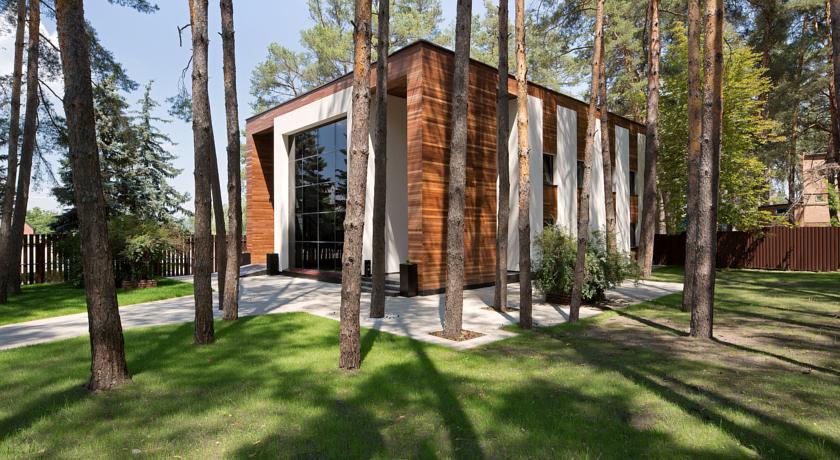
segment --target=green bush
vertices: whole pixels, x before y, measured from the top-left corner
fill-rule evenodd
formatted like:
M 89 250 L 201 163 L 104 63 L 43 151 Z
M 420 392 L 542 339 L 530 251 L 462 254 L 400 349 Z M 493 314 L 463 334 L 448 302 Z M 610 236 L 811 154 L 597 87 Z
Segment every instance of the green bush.
M 109 220 L 108 225 L 109 239 L 114 261 L 114 275 L 117 286 L 126 279 L 134 281 L 153 278 L 156 265 L 161 261 L 166 252 L 174 250 L 184 243 L 185 235 L 176 225 L 151 221 L 145 221 L 132 216 L 121 216 Z M 67 280 L 75 286 L 83 286 L 83 273 L 78 232 L 73 232 L 61 240 L 60 247 L 67 260 Z
M 557 226 L 546 226 L 535 241 L 537 252 L 537 261 L 534 273 L 534 284 L 545 293 L 571 293 L 573 285 L 578 241 L 565 230 Z M 638 279 L 638 268 L 632 257 L 618 252 L 608 252 L 603 234 L 596 232 L 591 236 L 586 252 L 584 282 L 582 290 L 582 299 L 586 302 L 603 299 L 606 291 L 628 279 Z

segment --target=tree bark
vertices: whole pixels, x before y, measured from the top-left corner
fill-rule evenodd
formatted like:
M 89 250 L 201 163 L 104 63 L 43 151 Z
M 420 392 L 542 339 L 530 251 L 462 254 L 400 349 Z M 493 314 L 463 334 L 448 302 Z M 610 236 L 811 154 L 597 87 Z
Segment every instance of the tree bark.
M 2 208 L 0 208 L 0 303 L 6 303 L 8 299 L 8 290 L 10 274 L 15 270 L 20 271 L 19 257 L 11 257 L 12 233 L 13 207 L 15 192 L 18 156 L 18 145 L 20 134 L 20 117 L 24 39 L 26 23 L 26 0 L 17 0 L 17 15 L 10 108 L 7 168 L 7 174 L 3 197 Z
M 698 181 L 699 175 L 700 139 L 702 127 L 701 117 L 703 109 L 700 77 L 701 73 L 700 60 L 700 41 L 701 25 L 700 0 L 688 0 L 687 52 L 688 64 L 687 74 L 688 106 L 688 135 L 687 166 L 687 191 L 686 200 L 687 214 L 691 216 L 697 213 Z M 696 244 L 698 232 L 697 225 L 699 221 L 695 218 L 688 217 L 686 232 L 687 237 L 686 244 L 685 267 L 694 267 L 694 259 L 698 249 Z M 691 311 L 695 296 L 694 276 L 686 270 L 683 295 L 682 310 L 686 312 Z
M 833 32 L 836 28 L 831 24 L 831 12 L 832 14 L 831 0 L 825 0 L 825 17 L 828 28 L 827 35 L 829 48 L 828 59 L 831 68 L 832 75 L 829 79 L 829 105 L 830 107 L 831 133 L 827 151 L 827 163 L 832 163 L 836 166 L 840 158 L 840 118 L 838 118 L 838 104 L 836 90 L 837 71 L 834 65 L 840 66 L 834 58 L 834 40 L 832 36 Z M 840 172 L 836 168 L 827 170 L 829 186 L 838 191 Z M 833 222 L 838 219 L 838 210 L 829 206 L 829 213 L 830 221 Z
M 385 236 L 387 193 L 386 181 L 387 177 L 387 106 L 389 35 L 389 7 L 390 1 L 380 0 L 378 5 L 377 78 L 375 98 L 376 115 L 374 156 L 375 170 L 373 222 L 372 287 L 370 314 L 370 318 L 382 318 L 385 314 L 385 283 L 386 269 Z
M 610 148 L 610 131 L 607 92 L 606 75 L 604 32 L 602 31 L 601 36 L 600 63 L 599 94 L 598 98 L 600 115 L 601 152 L 603 165 L 603 180 L 605 199 L 606 233 L 605 237 L 609 252 L 616 252 L 616 214 L 613 179 L 612 154 Z
M 717 240 L 717 221 L 719 188 L 723 59 L 722 45 L 723 11 L 722 0 L 706 0 L 705 10 L 704 81 L 701 152 L 698 164 L 698 188 L 697 207 L 693 215 L 689 214 L 689 220 L 696 219 L 695 227 L 698 229 L 696 241 L 697 253 L 694 260 L 694 265 L 686 266 L 686 273 L 690 273 L 694 280 L 694 301 L 692 306 L 690 336 L 700 338 L 711 339 L 713 335 L 713 314 L 715 279 L 715 267 Z
M 29 5 L 29 34 L 27 48 L 27 88 L 26 105 L 16 193 L 13 213 L 9 247 L 12 265 L 17 270 L 10 270 L 7 285 L 8 292 L 21 293 L 21 285 L 20 260 L 23 241 L 23 235 L 29 198 L 33 159 L 36 143 L 39 96 L 40 5 L 33 1 Z
M 835 90 L 840 87 L 840 0 L 830 0 L 829 12 L 831 27 L 830 37 L 831 49 L 831 56 L 833 75 L 833 83 Z M 834 133 L 840 133 L 840 117 L 835 117 L 833 129 Z M 836 97 L 834 98 L 835 110 L 840 111 L 838 109 Z M 835 152 L 840 148 L 840 144 L 835 144 Z
M 224 320 L 236 320 L 238 315 L 239 280 L 242 245 L 242 204 L 241 200 L 240 139 L 236 75 L 234 14 L 233 0 L 220 0 L 222 24 L 223 66 L 225 89 L 225 99 L 227 134 L 228 206 L 228 229 L 226 249 L 225 268 L 219 271 L 219 283 L 225 285 L 219 294 Z
M 193 136 L 194 140 L 195 214 L 195 238 L 193 268 L 194 272 L 195 319 L 194 330 L 194 340 L 196 344 L 208 344 L 214 341 L 214 327 L 212 303 L 212 287 L 211 283 L 213 246 L 212 236 L 210 228 L 211 215 L 212 171 L 215 160 L 215 148 L 208 88 L 208 0 L 189 0 L 190 8 L 193 54 L 192 85 Z
M 447 271 L 443 336 L 455 340 L 462 335 L 463 290 L 464 280 L 464 211 L 466 176 L 466 160 L 467 138 L 468 80 L 472 10 L 472 0 L 458 0 L 456 13 L 455 58 L 453 81 L 452 126 L 452 135 L 450 147 L 448 189 L 447 236 Z
M 342 265 L 342 275 L 340 321 L 340 350 L 339 369 L 357 369 L 360 365 L 361 356 L 360 343 L 360 307 L 361 271 L 368 156 L 369 152 L 370 78 L 371 31 L 371 0 L 355 0 L 354 23 L 354 59 L 352 103 L 351 140 L 348 179 L 348 190 Z
M 646 110 L 646 130 L 642 208 L 641 236 L 638 251 L 638 262 L 643 278 L 650 278 L 652 271 L 654 240 L 657 222 L 657 167 L 659 142 L 658 129 L 660 85 L 660 65 L 661 45 L 659 23 L 659 0 L 649 0 L 648 20 L 649 28 L 647 105 Z
M 530 207 L 530 151 L 528 133 L 528 93 L 526 48 L 524 14 L 524 0 L 515 0 L 515 11 L 517 78 L 517 121 L 518 143 L 519 177 L 519 217 L 518 221 L 519 241 L 519 265 L 520 297 L 519 326 L 524 329 L 532 329 L 532 295 L 531 274 Z
M 798 103 L 793 109 L 790 122 L 790 129 L 788 159 L 788 200 L 789 204 L 788 217 L 790 224 L 796 224 L 796 214 L 795 209 L 799 201 L 801 194 L 796 180 L 800 162 L 798 149 L 800 107 Z M 801 81 L 802 73 L 805 62 L 805 56 L 808 46 L 801 46 L 795 69 L 796 81 Z M 800 34 L 800 42 L 804 43 L 806 34 L 808 33 L 809 22 L 803 19 Z
M 208 150 L 209 164 L 209 169 L 211 181 L 212 212 L 215 231 L 215 238 L 211 234 L 215 264 L 214 268 L 217 274 L 218 304 L 219 311 L 224 309 L 224 295 L 226 264 L 226 245 L 227 235 L 225 223 L 225 215 L 221 193 L 221 187 L 218 166 L 218 160 L 214 143 L 212 148 Z
M 590 211 L 589 206 L 591 182 L 591 166 L 594 148 L 595 128 L 595 121 L 597 116 L 596 97 L 598 93 L 600 82 L 600 64 L 603 29 L 604 0 L 596 0 L 596 16 L 594 46 L 592 65 L 592 75 L 590 91 L 590 98 L 587 116 L 587 126 L 584 156 L 584 170 L 582 188 L 580 193 L 577 252 L 574 274 L 574 280 L 571 298 L 569 322 L 578 322 L 585 274 L 585 257 L 589 236 Z
M 124 342 L 118 308 L 106 219 L 105 206 L 96 137 L 88 35 L 85 20 L 82 0 L 56 0 L 56 25 L 60 47 L 65 89 L 63 102 L 66 114 L 74 114 L 67 118 L 67 136 L 78 216 L 91 348 L 91 375 L 87 386 L 90 391 L 104 391 L 131 381 L 125 359 Z M 30 14 L 31 35 L 38 37 L 38 26 L 32 27 L 37 18 L 38 1 L 29 3 L 34 10 Z
M 509 76 L 508 53 L 508 0 L 500 0 L 498 10 L 498 53 L 499 57 L 498 68 L 499 77 L 496 104 L 497 165 L 498 183 L 498 200 L 496 254 L 496 273 L 494 299 L 494 308 L 500 312 L 507 304 L 507 265 L 510 188 L 508 142 L 509 118 L 508 83 Z

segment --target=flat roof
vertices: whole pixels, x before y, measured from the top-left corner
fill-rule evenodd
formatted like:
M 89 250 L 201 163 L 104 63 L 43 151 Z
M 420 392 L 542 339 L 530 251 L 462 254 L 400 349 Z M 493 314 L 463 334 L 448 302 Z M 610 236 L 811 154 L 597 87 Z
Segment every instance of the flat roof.
M 252 120 L 260 117 L 270 112 L 293 102 L 304 97 L 352 76 L 352 71 L 309 90 L 295 97 L 263 110 L 246 118 L 246 124 Z M 440 51 L 454 55 L 454 51 L 443 46 L 424 39 L 420 39 L 413 42 L 389 54 L 389 59 L 395 56 L 421 46 L 428 46 Z M 588 106 L 587 101 L 555 90 L 529 80 L 528 84 L 559 96 L 573 100 Z M 475 59 L 471 57 L 469 63 L 489 68 L 498 73 L 498 68 L 481 61 Z M 609 112 L 610 115 L 643 127 L 643 124 L 629 118 L 613 112 Z M 515 74 L 509 73 L 508 78 L 515 78 Z M 371 65 L 372 67 L 376 64 L 372 61 Z

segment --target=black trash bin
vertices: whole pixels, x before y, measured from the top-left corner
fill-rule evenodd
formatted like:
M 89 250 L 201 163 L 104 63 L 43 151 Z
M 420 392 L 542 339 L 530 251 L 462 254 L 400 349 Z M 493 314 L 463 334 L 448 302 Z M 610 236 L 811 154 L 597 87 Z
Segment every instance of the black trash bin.
M 267 253 L 266 256 L 267 267 L 266 268 L 267 275 L 272 276 L 279 275 L 280 271 L 279 266 L 279 254 L 275 253 Z

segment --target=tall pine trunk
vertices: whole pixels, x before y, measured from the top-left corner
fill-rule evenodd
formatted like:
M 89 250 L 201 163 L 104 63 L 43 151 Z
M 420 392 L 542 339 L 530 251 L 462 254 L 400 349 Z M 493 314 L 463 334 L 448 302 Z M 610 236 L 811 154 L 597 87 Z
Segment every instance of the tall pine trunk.
M 601 78 L 600 71 L 601 67 L 600 63 L 603 31 L 604 0 L 596 0 L 596 14 L 594 48 L 592 64 L 592 74 L 590 92 L 590 98 L 587 116 L 587 126 L 584 156 L 584 164 L 582 186 L 578 208 L 580 217 L 578 223 L 577 250 L 569 318 L 569 322 L 576 322 L 579 318 L 579 313 L 582 300 L 582 290 L 585 279 L 585 258 L 589 237 L 590 211 L 589 207 L 591 183 L 591 168 L 594 148 L 595 128 L 597 113 L 596 101 Z
M 456 13 L 455 60 L 453 80 L 452 125 L 452 135 L 450 147 L 448 187 L 447 236 L 447 271 L 443 336 L 455 340 L 461 337 L 462 331 L 463 293 L 464 277 L 464 213 L 466 174 L 468 87 L 472 9 L 472 0 L 458 0 Z
M 517 79 L 517 127 L 519 171 L 519 217 L 518 221 L 519 241 L 519 255 L 520 309 L 519 327 L 529 330 L 532 326 L 532 293 L 531 276 L 530 205 L 530 151 L 528 133 L 528 91 L 524 12 L 524 0 L 515 0 L 515 12 Z
M 227 137 L 227 167 L 228 179 L 227 183 L 228 199 L 228 232 L 227 236 L 225 268 L 219 271 L 220 276 L 219 281 L 224 287 L 219 294 L 221 306 L 223 307 L 223 320 L 234 320 L 238 318 L 239 277 L 240 273 L 240 260 L 242 249 L 242 216 L 240 154 L 240 136 L 236 79 L 235 37 L 233 0 L 221 0 L 220 5 L 222 24 L 223 68 L 225 88 L 225 98 Z
M 698 195 L 694 212 L 687 215 L 689 220 L 695 219 L 697 253 L 692 266 L 686 266 L 686 273 L 690 273 L 694 280 L 694 294 L 691 315 L 690 336 L 709 339 L 713 336 L 713 314 L 715 279 L 715 268 L 717 241 L 717 222 L 720 168 L 720 145 L 721 135 L 723 58 L 722 45 L 723 11 L 722 0 L 706 0 L 705 10 L 704 63 L 704 83 L 701 152 L 698 164 Z
M 38 118 L 39 90 L 40 4 L 32 0 L 29 4 L 29 32 L 27 50 L 27 90 L 23 132 L 17 183 L 9 244 L 10 258 L 13 269 L 9 271 L 7 289 L 13 293 L 19 293 L 21 289 L 21 278 L 20 261 L 23 242 L 23 235 L 29 198 L 33 159 L 36 143 Z
M 840 56 L 840 44 L 835 44 L 840 38 L 840 12 L 833 13 L 840 9 L 840 1 L 826 0 L 825 5 L 826 23 L 829 27 L 828 34 L 829 54 L 828 59 L 832 69 L 832 76 L 829 80 L 829 95 L 831 127 L 831 136 L 827 153 L 827 162 L 834 163 L 835 168 L 828 170 L 828 178 L 829 186 L 833 187 L 835 191 L 840 191 L 840 172 L 837 168 L 837 164 L 840 160 L 840 107 L 838 107 L 837 92 L 838 84 L 840 84 L 840 59 L 835 56 Z M 837 208 L 829 207 L 829 215 L 832 222 L 837 221 L 839 217 Z M 837 17 L 836 22 L 831 18 Z
M 213 240 L 210 228 L 211 215 L 212 169 L 215 162 L 215 151 L 208 86 L 208 0 L 189 0 L 191 21 L 193 56 L 192 83 L 192 99 L 194 151 L 195 207 L 194 231 L 195 239 L 193 264 L 195 309 L 194 340 L 196 344 L 208 344 L 214 341 L 214 330 L 211 277 L 212 271 Z
M 687 51 L 688 69 L 687 67 L 688 115 L 687 185 L 686 206 L 689 216 L 695 214 L 698 207 L 697 200 L 698 194 L 699 162 L 701 146 L 700 141 L 702 126 L 701 118 L 703 109 L 702 102 L 700 54 L 701 14 L 700 5 L 701 0 L 688 0 Z M 686 245 L 685 264 L 686 268 L 695 266 L 694 260 L 697 250 L 698 220 L 689 217 L 686 228 Z M 691 312 L 695 293 L 694 276 L 687 270 L 685 271 L 682 310 L 686 312 Z
M 361 359 L 360 338 L 360 304 L 361 274 L 367 169 L 369 151 L 370 77 L 371 37 L 371 0 L 355 0 L 354 23 L 354 60 L 352 102 L 351 140 L 348 177 L 348 190 L 342 263 L 342 275 L 340 321 L 340 351 L 339 368 L 344 369 L 359 369 Z
M 66 113 L 74 115 L 67 118 L 67 136 L 74 187 L 75 203 L 78 216 L 91 348 L 91 375 L 87 386 L 90 391 L 107 390 L 131 381 L 125 358 L 123 335 L 117 301 L 110 246 L 107 229 L 105 205 L 96 136 L 88 36 L 82 0 L 56 0 L 56 26 L 60 47 L 65 89 L 63 102 Z M 38 35 L 38 28 L 34 26 L 34 36 Z M 36 9 L 39 2 L 33 0 Z
M 831 25 L 830 30 L 831 56 L 833 75 L 833 81 L 835 92 L 840 86 L 840 0 L 830 0 L 829 11 L 830 21 Z M 840 133 L 840 117 L 835 117 L 834 122 L 835 124 L 833 128 L 835 132 Z M 838 109 L 836 97 L 835 98 L 835 109 Z M 836 150 L 840 149 L 840 144 L 834 147 Z
M 610 140 L 609 117 L 607 96 L 606 55 L 604 39 L 605 34 L 602 30 L 601 36 L 599 92 L 598 101 L 599 99 L 601 146 L 601 151 L 603 167 L 603 180 L 605 201 L 606 231 L 605 235 L 607 247 L 610 252 L 616 252 L 616 213 L 614 191 L 612 154 L 610 148 Z
M 509 65 L 508 60 L 508 0 L 500 0 L 498 10 L 498 53 L 499 57 L 498 68 L 499 79 L 497 93 L 496 106 L 497 164 L 498 186 L 497 238 L 496 243 L 496 271 L 494 301 L 493 307 L 500 311 L 507 306 L 507 265 L 510 191 L 508 139 L 509 110 L 508 91 Z
M 0 303 L 6 303 L 8 299 L 8 289 L 10 274 L 15 270 L 20 271 L 19 258 L 12 258 L 10 249 L 12 233 L 11 233 L 13 208 L 15 192 L 18 156 L 18 144 L 20 136 L 20 117 L 24 39 L 26 23 L 26 0 L 17 0 L 17 15 L 10 108 L 8 146 L 7 173 L 2 204 L 0 210 Z
M 370 310 L 369 314 L 371 318 L 382 318 L 385 314 L 385 280 L 386 272 L 385 235 L 387 195 L 387 105 L 389 34 L 389 0 L 380 0 L 378 7 L 377 74 L 375 100 L 376 113 L 374 143 L 375 166 L 374 187 L 373 220 L 372 289 Z
M 650 0 L 648 14 L 649 36 L 648 57 L 648 75 L 646 117 L 646 131 L 644 159 L 644 177 L 643 182 L 641 235 L 638 251 L 638 262 L 643 278 L 651 278 L 654 241 L 657 223 L 657 162 L 659 143 L 658 127 L 660 86 L 660 66 L 661 44 L 659 24 L 659 0 Z
M 215 264 L 214 268 L 217 274 L 218 304 L 219 311 L 224 309 L 224 294 L 226 265 L 226 244 L 227 238 L 225 222 L 225 215 L 221 193 L 221 187 L 218 166 L 218 160 L 214 143 L 212 148 L 208 150 L 209 164 L 209 169 L 211 181 L 212 212 L 215 231 L 215 237 L 211 237 Z

